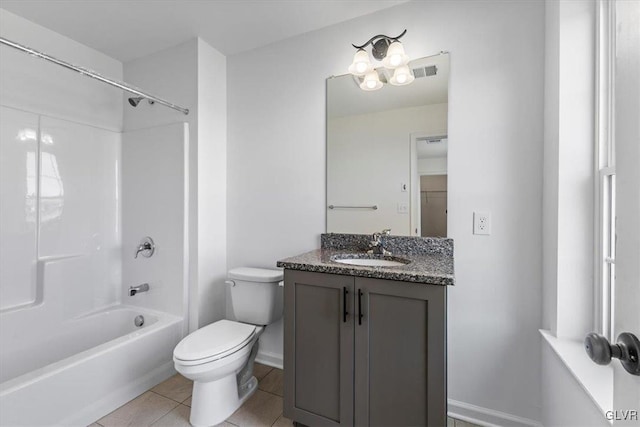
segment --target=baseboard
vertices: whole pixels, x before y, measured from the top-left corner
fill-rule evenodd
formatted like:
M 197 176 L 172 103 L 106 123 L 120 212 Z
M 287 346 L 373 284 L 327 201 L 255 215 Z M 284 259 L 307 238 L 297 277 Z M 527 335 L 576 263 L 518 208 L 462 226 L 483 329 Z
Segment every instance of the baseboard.
M 542 427 L 541 423 L 537 421 L 490 409 L 485 408 L 462 402 L 457 401 L 452 399 L 448 399 L 448 416 L 457 419 L 486 427 L 499 427 L 503 426 L 514 427 Z
M 155 369 L 133 382 L 113 392 L 91 405 L 80 410 L 70 417 L 60 422 L 60 425 L 71 426 L 87 426 L 113 411 L 176 373 L 173 360 Z
M 283 358 L 282 354 L 279 354 L 259 351 L 256 357 L 255 361 L 262 364 L 280 369 L 283 369 Z

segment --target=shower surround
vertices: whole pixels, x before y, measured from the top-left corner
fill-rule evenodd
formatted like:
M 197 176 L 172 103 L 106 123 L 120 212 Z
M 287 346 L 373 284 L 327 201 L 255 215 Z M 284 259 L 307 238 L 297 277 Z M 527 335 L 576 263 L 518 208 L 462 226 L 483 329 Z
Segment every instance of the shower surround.
M 188 127 L 182 123 L 123 134 L 1 106 L 0 111 L 0 152 L 2 156 L 0 215 L 1 227 L 0 338 L 3 351 L 0 360 L 0 425 L 87 424 L 174 373 L 171 351 L 184 334 L 183 311 L 187 289 L 184 274 L 184 177 Z M 156 238 L 158 249 L 154 257 L 134 259 L 134 249 L 140 236 L 149 234 Z M 128 286 L 148 282 L 151 288 L 149 292 L 131 297 L 126 291 Z M 141 313 L 148 319 L 142 328 L 135 328 L 134 318 Z M 128 144 L 124 164 L 121 159 L 122 139 Z M 150 181 L 151 162 L 159 168 Z M 132 181 L 123 189 L 121 183 L 123 176 Z
M 0 425 L 87 425 L 174 373 L 171 351 L 186 331 L 187 279 L 188 124 L 176 123 L 123 132 L 123 93 L 119 90 L 0 45 L 0 348 Z M 123 64 L 98 52 L 0 9 L 0 35 L 122 80 Z M 140 238 L 149 235 L 155 240 L 158 249 L 152 258 L 132 258 Z M 149 282 L 149 292 L 129 297 L 127 288 Z M 140 329 L 133 322 L 139 314 L 147 319 Z

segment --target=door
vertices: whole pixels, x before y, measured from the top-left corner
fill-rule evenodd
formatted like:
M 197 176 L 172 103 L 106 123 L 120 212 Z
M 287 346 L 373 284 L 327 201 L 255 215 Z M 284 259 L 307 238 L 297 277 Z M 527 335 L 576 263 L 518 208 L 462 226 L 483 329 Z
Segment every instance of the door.
M 284 357 L 284 415 L 300 423 L 311 426 L 353 426 L 353 297 L 354 277 L 298 271 L 285 270 Z
M 622 332 L 631 332 L 640 338 L 640 76 L 640 2 L 617 1 L 616 7 L 615 112 L 616 193 L 616 210 L 617 214 L 616 231 L 616 273 L 614 313 L 614 327 L 616 336 Z M 614 362 L 614 390 L 615 426 L 629 425 L 640 426 L 640 376 L 632 376 L 624 370 L 620 363 Z M 628 411 L 636 411 L 635 416 L 630 416 Z
M 354 278 L 356 287 L 355 339 L 355 426 L 445 426 L 447 406 L 446 393 L 446 287 L 364 278 Z

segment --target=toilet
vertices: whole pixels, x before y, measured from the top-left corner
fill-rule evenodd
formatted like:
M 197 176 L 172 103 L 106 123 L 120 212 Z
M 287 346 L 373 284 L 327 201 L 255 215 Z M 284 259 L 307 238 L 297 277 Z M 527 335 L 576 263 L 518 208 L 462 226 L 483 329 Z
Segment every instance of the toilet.
M 190 422 L 195 427 L 212 426 L 223 422 L 251 396 L 257 388 L 257 380 L 253 375 L 253 365 L 258 349 L 258 341 L 266 325 L 274 322 L 282 317 L 283 305 L 281 286 L 283 278 L 282 270 L 243 267 L 229 270 L 227 283 L 231 285 L 231 297 L 233 310 L 237 321 L 221 320 L 208 325 L 190 334 L 180 341 L 174 350 L 173 357 L 175 368 L 180 374 L 194 382 L 191 407 Z

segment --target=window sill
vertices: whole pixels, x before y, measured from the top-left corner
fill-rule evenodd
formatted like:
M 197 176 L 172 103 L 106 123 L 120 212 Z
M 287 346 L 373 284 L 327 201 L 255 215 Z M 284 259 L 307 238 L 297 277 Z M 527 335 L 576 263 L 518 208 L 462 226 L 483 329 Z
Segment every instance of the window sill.
M 605 416 L 607 412 L 613 410 L 613 369 L 610 365 L 606 366 L 601 366 L 594 363 L 588 358 L 581 342 L 565 339 L 561 339 L 553 336 L 551 332 L 546 330 L 539 330 L 542 336 L 548 344 L 554 351 L 560 359 Z

